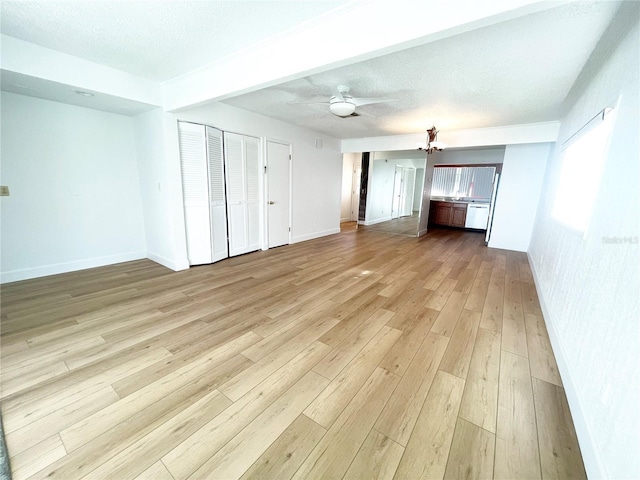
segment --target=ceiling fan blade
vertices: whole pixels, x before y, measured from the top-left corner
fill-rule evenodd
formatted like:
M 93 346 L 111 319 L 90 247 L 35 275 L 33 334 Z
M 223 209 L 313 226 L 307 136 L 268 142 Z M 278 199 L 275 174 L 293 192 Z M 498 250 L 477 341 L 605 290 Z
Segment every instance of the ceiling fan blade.
M 355 105 L 358 106 L 373 104 L 380 103 L 384 103 L 397 101 L 396 99 L 388 98 L 375 97 L 365 98 L 357 98 L 355 97 L 351 99 Z
M 293 105 L 320 105 L 320 104 L 324 105 L 328 105 L 331 103 L 329 102 L 326 101 L 322 102 L 288 102 L 288 104 Z

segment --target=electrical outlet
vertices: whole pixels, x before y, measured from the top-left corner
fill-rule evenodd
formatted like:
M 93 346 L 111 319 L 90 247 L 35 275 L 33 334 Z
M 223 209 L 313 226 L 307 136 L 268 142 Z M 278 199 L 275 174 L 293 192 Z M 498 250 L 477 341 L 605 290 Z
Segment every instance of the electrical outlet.
M 0 186 L 0 196 L 8 196 L 10 195 L 9 188 L 8 186 Z

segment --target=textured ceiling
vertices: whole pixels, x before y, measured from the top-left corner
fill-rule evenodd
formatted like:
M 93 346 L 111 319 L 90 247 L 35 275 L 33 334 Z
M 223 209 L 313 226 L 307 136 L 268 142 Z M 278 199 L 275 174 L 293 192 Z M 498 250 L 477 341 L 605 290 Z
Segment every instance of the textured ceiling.
M 434 123 L 441 129 L 461 129 L 533 123 L 558 120 L 561 104 L 619 6 L 617 1 L 588 2 L 584 1 L 569 4 L 416 47 L 307 77 L 229 99 L 224 103 L 275 118 L 339 138 L 353 138 L 423 132 Z M 358 107 L 359 117 L 339 118 L 329 113 L 326 105 L 299 104 L 294 102 L 327 101 L 339 84 L 349 85 L 354 96 L 373 97 L 393 97 L 397 102 Z
M 441 130 L 490 127 L 558 120 L 562 103 L 620 4 L 614 1 L 560 2 L 558 7 L 495 24 L 387 55 L 356 63 L 225 100 L 227 104 L 278 119 L 338 138 L 355 138 L 423 132 L 434 123 Z M 295 28 L 304 28 L 306 23 L 352 2 L 345 0 L 238 0 L 234 1 L 192 0 L 2 0 L 0 4 L 1 30 L 4 34 L 156 81 L 171 79 Z M 132 115 L 147 110 L 149 106 L 112 97 L 94 98 L 89 102 L 56 83 L 3 75 L 2 89 L 79 105 L 86 101 L 90 107 Z M 395 98 L 395 102 L 358 107 L 359 117 L 340 118 L 329 114 L 327 105 L 307 105 L 294 102 L 327 101 L 339 84 L 349 85 L 354 96 Z M 354 27 L 354 35 L 366 25 Z M 388 28 L 403 28 L 395 23 Z
M 186 73 L 271 37 L 342 5 L 346 4 L 347 0 L 258 0 L 213 1 L 188 0 L 1 0 L 0 5 L 0 29 L 2 33 L 22 40 L 131 73 L 150 80 L 164 81 Z

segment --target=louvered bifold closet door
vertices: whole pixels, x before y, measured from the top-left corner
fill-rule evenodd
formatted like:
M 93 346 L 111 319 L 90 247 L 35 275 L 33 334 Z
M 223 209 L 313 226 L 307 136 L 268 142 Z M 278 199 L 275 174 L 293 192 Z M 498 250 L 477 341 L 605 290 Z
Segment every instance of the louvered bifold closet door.
M 260 249 L 260 209 L 259 194 L 260 184 L 260 170 L 259 139 L 231 133 L 224 132 L 226 184 L 227 188 L 227 206 L 229 233 L 229 256 L 235 256 Z
M 246 192 L 247 196 L 246 201 L 248 221 L 247 225 L 248 245 L 248 251 L 254 251 L 260 249 L 260 179 L 261 175 L 260 156 L 260 142 L 259 138 L 244 136 L 245 147 L 246 183 Z
M 205 127 L 201 125 L 179 122 L 178 125 L 181 166 L 181 174 L 183 194 L 188 259 L 190 265 L 206 264 L 212 262 L 211 233 L 211 227 L 209 207 L 209 193 L 207 160 L 205 136 Z
M 223 147 L 223 135 L 221 131 L 211 127 L 206 127 L 207 149 L 207 157 L 209 169 L 209 188 L 211 239 L 212 239 L 212 261 L 215 262 L 228 257 L 227 224 Z

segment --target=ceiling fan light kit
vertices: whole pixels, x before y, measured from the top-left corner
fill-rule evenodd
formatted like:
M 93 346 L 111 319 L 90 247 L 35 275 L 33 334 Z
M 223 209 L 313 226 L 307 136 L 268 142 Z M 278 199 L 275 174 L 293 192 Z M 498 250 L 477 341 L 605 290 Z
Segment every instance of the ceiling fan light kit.
M 332 97 L 330 101 L 329 109 L 332 114 L 342 117 L 346 117 L 349 116 L 355 112 L 356 105 L 350 101 L 350 97 L 347 97 L 341 100 L 336 97 Z

